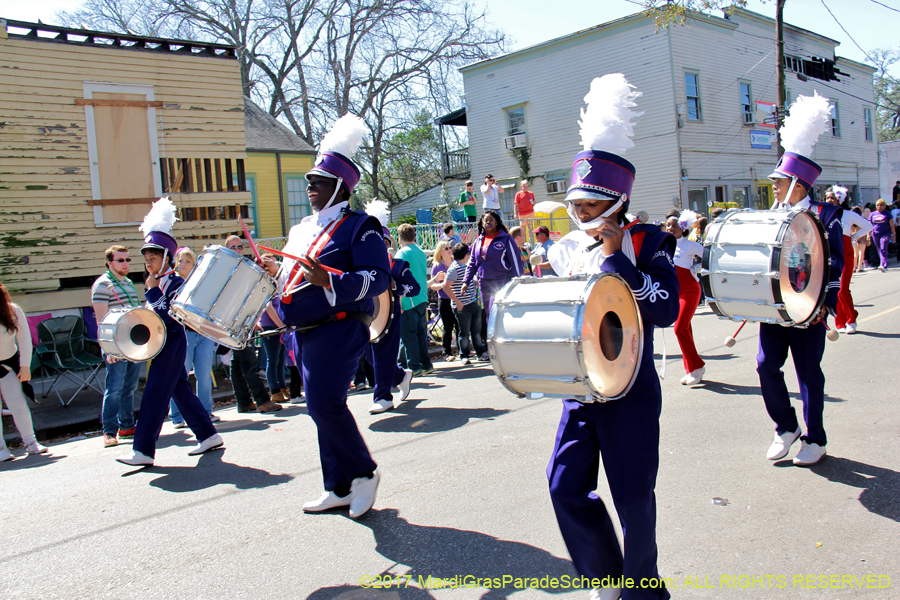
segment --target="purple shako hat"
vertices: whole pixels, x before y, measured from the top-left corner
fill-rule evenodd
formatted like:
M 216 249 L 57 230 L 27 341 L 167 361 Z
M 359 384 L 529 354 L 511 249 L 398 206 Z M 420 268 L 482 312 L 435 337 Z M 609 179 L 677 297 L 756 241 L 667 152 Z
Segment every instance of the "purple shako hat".
M 589 199 L 617 200 L 621 199 L 626 210 L 628 206 L 635 178 L 635 168 L 629 161 L 618 155 L 603 151 L 593 150 L 586 150 L 577 154 L 574 161 L 570 183 L 566 200 Z
M 352 193 L 360 178 L 360 171 L 353 161 L 342 154 L 332 151 L 324 151 L 318 155 L 315 166 L 306 175 L 307 180 L 312 174 L 335 179 L 339 177 L 342 181 L 342 186 L 348 193 Z
M 773 173 L 768 176 L 769 180 L 778 178 L 789 179 L 797 178 L 798 183 L 802 184 L 809 192 L 811 190 L 822 171 L 822 167 L 810 159 L 794 152 L 784 152 Z
M 174 237 L 167 233 L 159 231 L 152 231 L 144 237 L 146 243 L 142 246 L 141 251 L 149 248 L 153 248 L 167 251 L 169 256 L 174 260 L 177 253 L 178 246 Z

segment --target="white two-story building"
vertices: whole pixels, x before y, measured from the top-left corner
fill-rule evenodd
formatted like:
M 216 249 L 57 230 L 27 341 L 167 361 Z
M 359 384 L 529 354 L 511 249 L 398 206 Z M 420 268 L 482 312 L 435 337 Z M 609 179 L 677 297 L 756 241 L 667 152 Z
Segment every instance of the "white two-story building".
M 644 94 L 637 103 L 644 112 L 635 129 L 634 146 L 625 156 L 637 167 L 632 206 L 658 219 L 674 206 L 705 212 L 715 204 L 767 209 L 772 203 L 771 183 L 766 179 L 778 160 L 773 127 L 762 117 L 776 105 L 775 20 L 740 8 L 726 19 L 693 13 L 684 25 L 658 31 L 652 19 L 639 13 L 528 48 L 463 67 L 472 180 L 491 172 L 511 192 L 520 178 L 524 149 L 536 200 L 563 200 L 568 183 L 572 159 L 581 148 L 577 120 L 592 78 L 619 71 Z M 831 129 L 820 138 L 811 158 L 823 167 L 817 193 L 835 182 L 849 187 L 855 203 L 873 201 L 879 196 L 878 149 L 875 141 L 873 68 L 835 55 L 838 42 L 788 23 L 784 26 L 787 103 L 799 95 L 811 95 L 815 89 L 835 104 Z

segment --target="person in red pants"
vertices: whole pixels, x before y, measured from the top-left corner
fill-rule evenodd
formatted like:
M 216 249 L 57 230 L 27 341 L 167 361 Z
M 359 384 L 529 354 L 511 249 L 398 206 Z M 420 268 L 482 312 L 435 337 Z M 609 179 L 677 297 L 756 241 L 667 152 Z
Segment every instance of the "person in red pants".
M 675 268 L 679 283 L 679 313 L 674 325 L 675 333 L 682 352 L 685 375 L 681 380 L 682 385 L 695 385 L 701 382 L 705 371 L 705 363 L 697 352 L 692 333 L 691 320 L 700 302 L 701 290 L 697 276 L 691 270 L 695 256 L 702 257 L 703 248 L 700 243 L 688 240 L 684 233 L 691 229 L 698 216 L 694 211 L 685 210 L 677 217 L 669 217 L 666 222 L 666 230 L 676 238 L 676 248 L 674 256 Z
M 873 225 L 867 220 L 853 212 L 850 208 L 847 188 L 837 185 L 826 192 L 825 201 L 844 209 L 841 219 L 843 231 L 843 245 L 844 263 L 837 300 L 837 306 L 835 318 L 835 327 L 839 333 L 855 334 L 857 330 L 856 325 L 858 313 L 855 309 L 850 289 L 850 283 L 854 268 L 855 260 L 855 254 L 854 243 L 860 238 L 865 236 L 872 231 Z M 859 228 L 856 232 L 851 232 L 854 225 Z

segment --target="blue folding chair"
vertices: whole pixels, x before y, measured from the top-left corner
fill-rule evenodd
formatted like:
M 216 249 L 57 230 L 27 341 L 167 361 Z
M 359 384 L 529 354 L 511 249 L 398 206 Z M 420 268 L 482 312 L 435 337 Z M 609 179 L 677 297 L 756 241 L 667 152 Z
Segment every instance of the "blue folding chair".
M 468 222 L 464 210 L 459 210 L 451 209 L 451 215 L 452 221 L 457 222 Z
M 416 217 L 417 223 L 424 224 L 433 224 L 433 215 L 431 209 L 416 209 Z

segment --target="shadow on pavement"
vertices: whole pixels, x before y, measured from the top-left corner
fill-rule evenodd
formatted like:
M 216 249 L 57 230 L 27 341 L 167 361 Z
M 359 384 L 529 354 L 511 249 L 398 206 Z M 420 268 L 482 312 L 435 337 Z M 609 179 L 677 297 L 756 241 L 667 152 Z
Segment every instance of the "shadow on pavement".
M 447 580 L 469 578 L 473 583 L 476 578 L 497 580 L 497 588 L 487 589 L 483 586 L 470 588 L 460 587 L 454 591 L 465 595 L 466 600 L 479 597 L 483 600 L 498 600 L 507 598 L 514 592 L 523 597 L 523 591 L 510 584 L 506 587 L 498 587 L 503 576 L 526 579 L 567 576 L 575 578 L 575 572 L 570 561 L 555 556 L 546 551 L 524 543 L 504 540 L 479 532 L 443 527 L 415 525 L 400 517 L 396 509 L 372 510 L 360 523 L 372 529 L 376 544 L 376 551 L 397 565 L 382 575 L 412 577 L 410 587 L 375 590 L 352 586 L 344 586 L 319 589 L 308 596 L 306 600 L 415 600 L 433 597 L 425 590 L 412 588 L 421 581 L 427 587 L 428 578 L 432 578 L 432 589 L 437 589 L 434 579 Z M 551 588 L 540 590 L 544 593 L 568 592 L 572 589 Z
M 286 483 L 295 478 L 288 474 L 272 474 L 265 470 L 228 463 L 222 460 L 224 451 L 216 450 L 201 455 L 195 467 L 170 467 L 158 466 L 148 467 L 143 471 L 150 474 L 162 474 L 149 483 L 153 486 L 163 490 L 176 493 L 197 491 L 219 485 L 228 484 L 233 485 L 238 489 L 258 489 Z
M 813 473 L 826 478 L 830 481 L 862 489 L 858 498 L 861 504 L 870 512 L 895 521 L 900 522 L 900 504 L 897 500 L 900 495 L 900 473 L 889 469 L 866 464 L 846 458 L 828 455 L 816 465 L 809 468 Z
M 370 424 L 368 428 L 372 431 L 385 432 L 407 432 L 428 433 L 448 431 L 465 425 L 472 419 L 492 419 L 506 414 L 509 410 L 499 410 L 491 408 L 483 408 L 417 407 L 423 400 L 408 400 L 401 403 L 399 407 L 388 413 L 383 413 L 385 417 Z
M 729 395 L 742 395 L 759 396 L 761 403 L 762 401 L 761 390 L 759 386 L 746 386 L 709 380 L 703 380 L 700 384 L 691 387 L 704 389 L 715 393 Z M 838 403 L 847 401 L 840 398 L 830 396 L 826 394 L 823 401 Z M 801 400 L 800 393 L 790 392 L 789 396 L 791 400 Z
M 895 334 L 885 333 L 871 332 L 862 330 L 858 330 L 854 335 L 870 337 L 878 338 L 882 338 L 893 339 L 900 338 L 900 334 L 894 333 Z
M 18 451 L 11 451 L 15 457 L 13 460 L 0 462 L 0 472 L 34 468 L 52 464 L 66 457 L 67 455 L 53 454 L 53 448 L 51 448 L 50 453 L 35 455 L 30 455 L 24 454 L 24 450 Z

